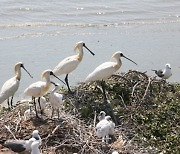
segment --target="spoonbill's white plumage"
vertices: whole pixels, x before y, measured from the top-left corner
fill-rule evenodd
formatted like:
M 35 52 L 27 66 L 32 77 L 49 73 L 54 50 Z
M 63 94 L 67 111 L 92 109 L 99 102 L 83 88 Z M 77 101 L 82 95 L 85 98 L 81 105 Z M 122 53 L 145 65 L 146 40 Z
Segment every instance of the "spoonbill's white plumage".
M 38 100 L 40 108 L 41 110 L 40 101 L 40 97 L 45 96 L 43 95 L 47 94 L 48 90 L 50 89 L 51 85 L 50 77 L 51 75 L 55 77 L 61 81 L 64 82 L 56 76 L 54 74 L 51 70 L 45 70 L 42 74 L 42 79 L 45 79 L 45 81 L 39 81 L 32 84 L 27 88 L 25 89 L 24 94 L 27 96 L 32 96 L 32 97 L 34 104 L 37 118 L 38 116 L 36 108 L 36 105 L 35 98 L 38 98 Z
M 39 131 L 38 130 L 34 130 L 32 134 L 32 137 L 36 139 L 39 143 L 41 146 L 42 141 L 41 136 L 40 138 Z
M 123 55 L 123 53 L 118 51 L 119 52 L 115 52 L 112 56 L 112 59 L 116 61 L 112 61 L 112 60 L 108 62 L 106 62 L 100 65 L 96 68 L 95 69 L 95 70 L 86 77 L 85 81 L 86 83 L 92 81 L 102 81 L 101 84 L 103 91 L 104 98 L 106 99 L 105 91 L 104 86 L 105 82 L 103 82 L 107 79 L 121 67 L 122 63 L 121 61 L 121 57 L 123 57 L 129 60 L 135 64 L 138 65 L 135 62 L 128 58 Z
M 36 140 L 35 138 L 31 138 L 28 140 L 7 140 L 4 145 L 6 147 L 10 149 L 15 152 L 20 153 L 25 152 L 25 151 L 29 152 L 31 151 L 31 147 L 32 143 L 36 141 Z
M 39 141 L 35 140 L 37 141 L 34 141 L 31 145 L 31 150 L 32 148 L 31 153 L 32 154 L 41 154 L 39 147 L 40 144 Z
M 108 122 L 109 120 L 110 126 L 109 134 L 111 135 L 114 135 L 115 124 L 112 120 L 111 116 L 106 116 L 105 118 Z
M 49 101 L 52 107 L 52 116 L 51 116 L 52 118 L 54 114 L 54 110 L 56 110 L 58 114 L 58 119 L 59 117 L 59 110 L 62 105 L 63 101 L 62 102 L 63 95 L 59 93 L 56 92 L 60 89 L 60 85 L 56 83 L 53 83 L 55 87 L 50 93 L 49 96 Z
M 67 85 L 69 91 L 71 91 L 70 86 L 69 88 L 68 78 L 68 74 L 77 68 L 77 67 L 82 60 L 83 56 L 83 47 L 85 47 L 92 55 L 96 55 L 90 50 L 89 50 L 83 41 L 79 41 L 81 42 L 76 43 L 74 50 L 76 51 L 79 50 L 79 53 L 76 55 L 71 56 L 64 59 L 54 68 L 53 73 L 58 76 L 63 75 L 61 74 L 66 74 L 65 81 Z
M 32 116 L 33 118 L 36 114 L 32 107 L 34 105 L 30 104 L 29 105 L 29 109 L 27 109 L 24 113 L 24 119 L 25 121 L 31 118 Z
M 96 129 L 96 135 L 100 138 L 102 138 L 102 142 L 106 141 L 107 144 L 109 139 L 110 124 L 108 120 L 104 119 L 102 120 L 98 123 L 97 122 Z
M 164 69 L 157 70 L 153 70 L 151 71 L 155 71 L 156 75 L 159 77 L 163 79 L 167 79 L 171 77 L 172 75 L 170 64 L 166 64 Z
M 98 116 L 98 120 L 100 121 L 104 119 L 105 119 L 106 113 L 103 111 L 101 111 Z
M 5 82 L 1 89 L 0 94 L 0 104 L 4 102 L 7 98 L 8 106 L 9 108 L 11 104 L 12 107 L 13 100 L 13 97 L 16 91 L 18 90 L 21 78 L 21 68 L 22 68 L 28 73 L 31 78 L 32 76 L 30 74 L 25 68 L 22 62 L 19 62 L 15 64 L 14 68 L 15 72 L 15 76 Z M 9 98 L 12 97 L 11 99 L 11 103 L 10 105 L 9 102 Z

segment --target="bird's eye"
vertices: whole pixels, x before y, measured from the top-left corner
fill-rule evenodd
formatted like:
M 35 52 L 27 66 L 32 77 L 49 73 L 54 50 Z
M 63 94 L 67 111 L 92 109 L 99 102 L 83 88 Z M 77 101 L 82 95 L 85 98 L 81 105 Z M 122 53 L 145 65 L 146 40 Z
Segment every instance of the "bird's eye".
M 120 53 L 121 58 L 123 55 L 124 57 L 123 53 Z
M 85 43 L 83 43 L 83 46 L 85 46 Z
M 50 75 L 54 75 L 52 71 L 51 70 Z
M 20 66 L 20 67 L 24 67 L 22 63 Z

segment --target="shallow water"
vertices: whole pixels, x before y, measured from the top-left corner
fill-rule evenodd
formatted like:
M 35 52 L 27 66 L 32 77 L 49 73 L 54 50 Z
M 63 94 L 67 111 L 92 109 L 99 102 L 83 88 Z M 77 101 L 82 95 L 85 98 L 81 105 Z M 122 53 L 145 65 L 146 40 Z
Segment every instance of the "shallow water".
M 84 49 L 84 57 L 82 62 L 76 70 L 69 75 L 70 85 L 74 85 L 84 80 L 87 75 L 98 65 L 110 59 L 111 55 L 116 51 L 121 50 L 127 56 L 139 64 L 137 66 L 123 58 L 123 65 L 119 71 L 127 71 L 130 69 L 135 69 L 141 71 L 147 71 L 148 75 L 153 75 L 150 69 L 159 68 L 163 68 L 166 63 L 170 63 L 173 71 L 173 76 L 167 81 L 174 82 L 180 82 L 180 65 L 179 61 L 180 53 L 180 12 L 180 1 L 176 0 L 159 1 L 151 0 L 147 1 L 143 0 L 137 0 L 133 1 L 125 0 L 120 1 L 116 0 L 112 1 L 103 0 L 99 1 L 77 1 L 39 0 L 35 1 L 19 0 L 1 0 L 0 3 L 0 51 L 1 55 L 0 68 L 1 72 L 0 77 L 0 87 L 8 79 L 14 75 L 13 68 L 14 64 L 21 60 L 34 77 L 33 79 L 29 78 L 27 74 L 22 70 L 22 78 L 20 87 L 17 93 L 15 94 L 16 100 L 24 98 L 23 92 L 26 87 L 33 82 L 40 80 L 40 76 L 42 71 L 49 68 L 52 69 L 65 57 L 75 54 L 73 48 L 76 42 L 83 40 L 90 49 L 97 55 L 93 57 Z

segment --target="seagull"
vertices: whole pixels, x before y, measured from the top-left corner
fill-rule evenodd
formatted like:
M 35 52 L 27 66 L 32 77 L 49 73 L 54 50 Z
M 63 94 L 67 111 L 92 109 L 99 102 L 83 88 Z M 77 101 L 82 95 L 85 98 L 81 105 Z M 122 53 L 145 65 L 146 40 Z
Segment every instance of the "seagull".
M 9 109 L 11 105 L 11 108 L 13 103 L 13 98 L 16 91 L 18 90 L 21 78 L 21 68 L 22 68 L 28 73 L 31 78 L 33 78 L 30 74 L 25 68 L 22 62 L 19 62 L 15 64 L 14 68 L 15 72 L 15 76 L 5 82 L 1 89 L 0 94 L 0 104 L 1 104 L 7 99 L 8 107 Z M 9 99 L 11 96 L 11 101 L 9 104 Z
M 47 94 L 48 90 L 50 89 L 51 85 L 50 77 L 51 75 L 55 77 L 59 80 L 65 84 L 63 81 L 56 76 L 54 74 L 51 70 L 45 70 L 42 74 L 42 79 L 45 79 L 45 81 L 39 81 L 32 84 L 27 88 L 25 89 L 24 94 L 27 96 L 32 96 L 32 99 L 34 103 L 36 115 L 37 118 L 38 116 L 36 108 L 36 105 L 35 98 L 38 97 L 38 100 L 40 109 L 41 111 L 40 98 L 46 94 Z
M 40 138 L 39 131 L 38 130 L 34 130 L 32 134 L 32 137 L 39 141 L 40 146 L 42 142 L 41 136 Z
M 166 64 L 165 67 L 165 69 L 161 70 L 162 69 L 158 70 L 153 70 L 151 71 L 155 71 L 156 75 L 159 77 L 163 79 L 167 79 L 171 77 L 172 75 L 170 64 Z
M 87 76 L 85 80 L 86 83 L 93 81 L 101 81 L 102 90 L 103 90 L 104 99 L 107 100 L 105 90 L 105 80 L 106 80 L 114 73 L 118 70 L 119 70 L 122 64 L 121 57 L 123 57 L 127 59 L 137 65 L 135 62 L 125 56 L 123 56 L 125 55 L 121 52 L 118 51 L 114 53 L 111 58 L 111 61 L 103 63 L 97 67 L 96 67 L 94 71 Z M 112 61 L 112 59 L 114 60 L 116 61 Z
M 75 55 L 68 57 L 64 59 L 53 69 L 53 73 L 57 76 L 59 76 L 63 74 L 66 74 L 65 81 L 69 92 L 71 92 L 71 90 L 69 86 L 68 79 L 68 77 L 69 73 L 70 73 L 77 68 L 77 67 L 82 60 L 83 58 L 83 47 L 85 48 L 94 56 L 95 54 L 88 48 L 87 47 L 83 41 L 79 41 L 81 42 L 77 42 L 74 49 L 76 52 L 78 49 L 79 53 L 76 55 Z
M 54 110 L 57 110 L 58 114 L 58 120 L 59 118 L 59 109 L 63 102 L 62 100 L 63 96 L 63 95 L 56 92 L 60 89 L 60 85 L 56 83 L 52 82 L 54 84 L 55 88 L 50 92 L 49 97 L 49 101 L 52 107 L 52 114 L 51 118 L 52 118 L 54 114 Z
M 40 144 L 39 141 L 35 140 L 37 141 L 34 141 L 31 145 L 31 150 L 32 148 L 31 154 L 41 154 L 39 147 Z
M 31 144 L 37 140 L 35 138 L 31 138 L 28 140 L 7 140 L 4 145 L 6 147 L 17 153 L 21 153 L 27 151 L 25 152 L 30 152 L 31 150 Z

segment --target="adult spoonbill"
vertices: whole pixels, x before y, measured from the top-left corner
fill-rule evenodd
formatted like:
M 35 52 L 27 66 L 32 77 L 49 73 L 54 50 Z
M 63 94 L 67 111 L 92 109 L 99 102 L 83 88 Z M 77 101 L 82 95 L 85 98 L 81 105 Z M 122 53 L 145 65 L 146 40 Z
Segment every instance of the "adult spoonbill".
M 109 137 L 109 135 L 113 133 L 115 125 L 114 123 L 114 126 L 111 122 L 109 117 L 111 116 L 106 116 L 105 119 L 103 119 L 97 123 L 96 128 L 96 135 L 100 138 L 102 138 L 102 142 L 106 141 L 106 143 L 108 143 Z
M 13 99 L 15 92 L 18 90 L 21 78 L 21 68 L 22 68 L 28 73 L 31 78 L 33 77 L 30 74 L 25 68 L 22 62 L 17 62 L 19 63 L 16 63 L 14 67 L 15 75 L 15 76 L 5 82 L 1 89 L 0 94 L 0 104 L 4 102 L 7 98 L 8 107 L 10 108 L 10 104 L 12 108 Z M 11 97 L 11 101 L 9 104 L 9 97 Z
M 39 81 L 32 84 L 27 88 L 25 89 L 24 94 L 27 96 L 32 96 L 32 100 L 34 104 L 36 115 L 37 118 L 38 116 L 36 106 L 35 98 L 39 97 L 38 98 L 39 106 L 40 106 L 40 110 L 41 110 L 40 101 L 40 97 L 45 96 L 43 95 L 47 94 L 48 90 L 50 89 L 51 85 L 50 77 L 51 75 L 55 77 L 65 84 L 63 81 L 56 76 L 54 74 L 51 70 L 45 70 L 42 74 L 42 79 L 45 79 L 45 83 L 44 81 Z
M 120 68 L 122 64 L 121 57 L 123 57 L 127 59 L 137 65 L 135 62 L 125 56 L 124 56 L 122 52 L 116 51 L 118 52 L 116 52 L 112 55 L 111 59 L 113 59 L 116 61 L 112 61 L 112 60 L 108 62 L 106 62 L 102 64 L 95 68 L 95 70 L 86 77 L 85 81 L 87 84 L 87 82 L 100 80 L 101 82 L 102 89 L 103 91 L 104 99 L 107 100 L 105 92 L 105 80 L 107 79 Z
M 63 101 L 62 102 L 63 95 L 59 93 L 56 92 L 60 89 L 60 85 L 52 82 L 54 84 L 55 88 L 50 92 L 49 97 L 49 101 L 52 107 L 52 114 L 51 118 L 52 118 L 54 114 L 54 110 L 57 110 L 58 116 L 58 120 L 59 118 L 59 110 L 62 105 Z
M 7 140 L 4 145 L 6 147 L 17 153 L 29 152 L 31 151 L 31 147 L 32 143 L 36 141 L 36 140 L 35 138 L 31 138 L 28 140 Z
M 153 70 L 151 71 L 155 71 L 156 75 L 161 78 L 163 79 L 167 79 L 171 77 L 172 75 L 170 64 L 165 64 L 165 68 L 163 69 L 157 70 Z
M 95 54 L 88 48 L 87 47 L 83 41 L 79 41 L 81 42 L 77 42 L 74 48 L 75 51 L 79 50 L 79 53 L 76 55 L 71 56 L 64 59 L 54 68 L 53 73 L 58 76 L 63 75 L 61 74 L 66 74 L 65 80 L 67 87 L 70 93 L 71 91 L 71 90 L 69 86 L 68 79 L 68 74 L 77 68 L 77 67 L 82 60 L 83 56 L 83 47 L 85 48 L 94 56 Z

